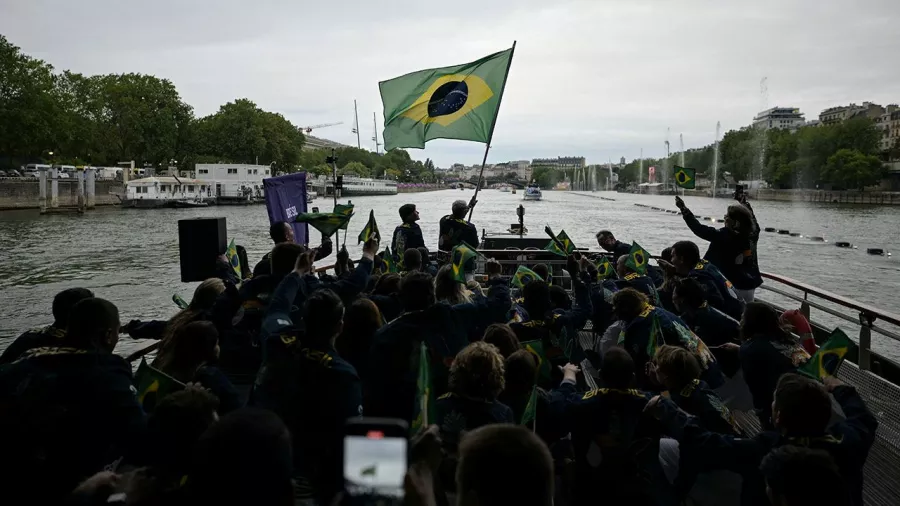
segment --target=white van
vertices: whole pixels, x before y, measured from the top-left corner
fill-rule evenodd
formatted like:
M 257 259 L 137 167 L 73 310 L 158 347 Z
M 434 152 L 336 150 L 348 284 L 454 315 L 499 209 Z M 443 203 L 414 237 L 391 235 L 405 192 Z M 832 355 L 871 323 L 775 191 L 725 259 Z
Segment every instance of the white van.
M 50 165 L 40 164 L 26 164 L 24 171 L 24 177 L 29 178 L 38 178 L 40 169 L 43 168 L 48 170 L 52 167 Z

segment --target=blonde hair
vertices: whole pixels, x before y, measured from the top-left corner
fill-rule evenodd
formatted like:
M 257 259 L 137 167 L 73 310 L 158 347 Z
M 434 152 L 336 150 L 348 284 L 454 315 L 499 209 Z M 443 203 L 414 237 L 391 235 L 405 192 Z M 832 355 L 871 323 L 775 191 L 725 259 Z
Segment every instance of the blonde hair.
M 663 374 L 671 383 L 674 388 L 682 388 L 696 379 L 699 379 L 702 371 L 698 359 L 689 351 L 678 346 L 664 345 L 659 348 L 654 358 L 656 364 L 659 372 Z
M 158 356 L 164 355 L 167 352 L 173 337 L 176 331 L 183 326 L 195 320 L 201 315 L 213 307 L 217 299 L 225 290 L 224 282 L 218 278 L 208 278 L 202 282 L 196 288 L 191 301 L 187 308 L 180 311 L 169 320 L 166 326 L 161 339 Z
M 472 298 L 472 294 L 463 284 L 458 282 L 453 276 L 451 264 L 448 264 L 441 267 L 436 276 L 434 282 L 436 302 L 445 302 L 451 305 L 454 305 L 471 302 Z
M 491 401 L 495 400 L 505 387 L 505 370 L 504 359 L 494 345 L 481 341 L 470 344 L 457 354 L 450 368 L 448 385 L 449 391 L 460 396 Z

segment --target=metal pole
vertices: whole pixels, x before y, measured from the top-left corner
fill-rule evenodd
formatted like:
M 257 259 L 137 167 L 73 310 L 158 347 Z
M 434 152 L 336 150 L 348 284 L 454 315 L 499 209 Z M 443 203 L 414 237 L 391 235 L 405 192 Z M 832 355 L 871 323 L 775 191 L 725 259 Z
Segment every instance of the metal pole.
M 337 171 L 335 154 L 335 150 L 336 149 L 332 148 L 332 154 L 331 159 L 332 157 L 333 179 L 333 194 L 334 204 L 336 207 L 338 198 L 337 191 L 338 191 L 337 184 Z
M 373 122 L 374 134 L 373 139 L 375 142 L 376 150 L 376 154 L 379 154 L 379 145 L 377 137 L 377 117 L 375 112 L 373 112 Z
M 40 167 L 39 170 L 38 182 L 39 186 L 39 201 L 40 213 L 42 214 L 46 213 L 47 203 L 47 173 L 48 171 L 46 167 Z
M 355 128 L 354 129 L 357 135 L 358 145 L 358 149 L 361 149 L 361 144 L 359 128 L 358 113 L 357 106 L 357 102 L 355 99 L 354 102 L 355 126 Z
M 473 213 L 474 208 L 471 204 L 475 202 L 480 188 L 484 170 L 494 131 L 494 129 L 499 112 L 503 94 L 513 58 L 516 45 L 516 41 L 514 41 L 512 46 L 507 68 L 505 73 L 503 82 L 498 99 L 497 109 L 494 115 L 490 129 L 485 151 L 478 180 L 476 185 L 476 189 L 470 201 L 470 208 L 467 222 L 471 222 L 471 218 Z

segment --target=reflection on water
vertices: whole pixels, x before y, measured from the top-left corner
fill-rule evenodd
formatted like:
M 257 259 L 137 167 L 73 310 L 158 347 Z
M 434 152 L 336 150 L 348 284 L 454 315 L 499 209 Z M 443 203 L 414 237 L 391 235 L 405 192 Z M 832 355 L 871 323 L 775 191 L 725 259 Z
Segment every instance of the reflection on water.
M 0 285 L 5 303 L 0 306 L 0 350 L 6 346 L 5 338 L 14 337 L 24 329 L 51 322 L 50 309 L 53 294 L 68 287 L 83 286 L 118 304 L 123 322 L 132 319 L 168 318 L 176 311 L 170 297 L 176 292 L 188 299 L 196 285 L 180 283 L 177 236 L 177 219 L 206 216 L 226 216 L 229 236 L 246 247 L 252 264 L 269 250 L 268 219 L 264 206 L 151 210 L 104 208 L 82 215 L 40 215 L 35 211 L 0 212 Z M 888 310 L 897 311 L 896 290 L 900 285 L 900 258 L 867 256 L 865 247 L 880 247 L 900 254 L 900 208 L 753 202 L 761 225 L 827 237 L 829 243 L 816 243 L 804 238 L 763 233 L 759 245 L 761 268 Z M 555 230 L 565 229 L 577 246 L 596 248 L 595 233 L 602 229 L 611 229 L 621 241 L 636 240 L 655 255 L 678 239 L 696 240 L 678 216 L 634 206 L 636 202 L 674 210 L 673 197 L 621 194 L 602 192 L 580 194 L 546 191 L 542 202 L 524 202 L 526 226 L 536 235 L 547 223 Z M 400 221 L 396 210 L 404 203 L 417 204 L 427 246 L 436 248 L 439 218 L 449 212 L 453 200 L 471 198 L 471 191 L 447 190 L 437 192 L 354 198 L 357 213 L 346 236 L 351 255 L 358 256 L 362 250 L 355 240 L 372 208 L 386 238 Z M 515 212 L 522 196 L 484 189 L 472 218 L 479 231 L 503 231 L 517 220 Z M 731 200 L 686 197 L 685 202 L 697 215 L 721 218 Z M 858 250 L 837 249 L 832 243 L 840 239 L 860 246 Z M 330 211 L 331 201 L 320 199 L 311 204 Z M 122 342 L 123 349 L 133 349 L 136 343 Z M 600 200 L 601 194 L 617 201 Z

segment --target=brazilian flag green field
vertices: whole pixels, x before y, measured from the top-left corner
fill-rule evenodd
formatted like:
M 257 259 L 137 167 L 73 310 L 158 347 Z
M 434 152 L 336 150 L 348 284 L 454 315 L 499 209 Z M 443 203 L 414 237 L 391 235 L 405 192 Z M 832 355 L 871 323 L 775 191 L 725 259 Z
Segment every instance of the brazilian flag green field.
M 404 148 L 424 148 L 426 141 L 440 138 L 466 140 L 488 143 L 501 99 L 514 49 L 508 49 L 466 64 L 417 71 L 379 83 L 384 109 L 385 126 L 384 133 L 385 149 Z

